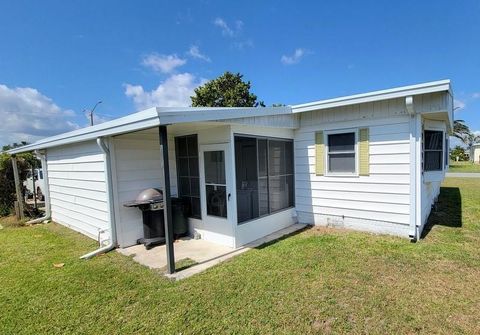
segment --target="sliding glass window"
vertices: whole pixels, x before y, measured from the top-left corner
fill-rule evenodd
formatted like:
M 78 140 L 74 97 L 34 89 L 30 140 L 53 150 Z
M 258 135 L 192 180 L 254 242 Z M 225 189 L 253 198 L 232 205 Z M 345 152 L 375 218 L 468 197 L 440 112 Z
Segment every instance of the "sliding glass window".
M 235 152 L 237 196 L 237 215 L 239 224 L 287 208 L 294 206 L 293 145 L 293 140 L 239 136 L 235 136 Z

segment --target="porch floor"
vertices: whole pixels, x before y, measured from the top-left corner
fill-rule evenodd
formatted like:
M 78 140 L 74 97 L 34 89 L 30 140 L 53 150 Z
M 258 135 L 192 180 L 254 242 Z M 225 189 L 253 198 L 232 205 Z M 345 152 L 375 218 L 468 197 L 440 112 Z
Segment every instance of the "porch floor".
M 280 238 L 285 235 L 287 235 L 306 227 L 306 225 L 300 224 L 294 224 L 236 249 L 203 240 L 197 240 L 190 238 L 185 238 L 175 241 L 174 246 L 174 251 L 175 261 L 178 262 L 185 259 L 192 259 L 196 264 L 168 276 L 167 277 L 177 280 L 186 278 L 203 271 L 217 264 L 251 249 Z M 127 248 L 117 249 L 121 254 L 132 257 L 134 261 L 153 269 L 161 269 L 167 267 L 166 249 L 166 245 L 157 246 L 147 251 L 143 245 L 136 245 Z

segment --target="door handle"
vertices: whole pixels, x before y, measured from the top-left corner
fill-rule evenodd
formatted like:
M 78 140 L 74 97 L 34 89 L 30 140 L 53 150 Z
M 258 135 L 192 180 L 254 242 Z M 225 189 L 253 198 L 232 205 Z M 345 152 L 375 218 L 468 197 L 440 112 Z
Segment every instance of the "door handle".
M 230 201 L 231 194 L 229 192 L 228 195 L 227 200 Z

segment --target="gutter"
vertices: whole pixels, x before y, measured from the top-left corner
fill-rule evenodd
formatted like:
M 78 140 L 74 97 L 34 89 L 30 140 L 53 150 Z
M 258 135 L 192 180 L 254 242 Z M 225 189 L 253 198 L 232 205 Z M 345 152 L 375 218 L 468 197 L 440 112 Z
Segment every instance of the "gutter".
M 46 153 L 43 153 L 37 150 L 35 150 L 35 155 L 40 158 L 41 161 L 41 165 L 44 179 L 45 190 L 44 188 L 45 204 L 45 213 L 43 217 L 28 221 L 27 224 L 34 224 L 42 222 L 46 220 L 50 220 L 51 218 L 51 213 L 50 194 L 49 190 L 48 171 L 46 160 Z
M 79 258 L 83 259 L 89 259 L 97 255 L 113 250 L 117 245 L 117 241 L 115 219 L 114 212 L 113 189 L 111 166 L 110 153 L 109 149 L 105 143 L 105 139 L 101 137 L 97 137 L 97 144 L 103 153 L 104 154 L 105 174 L 107 193 L 107 203 L 109 210 L 108 216 L 109 224 L 110 240 L 109 244 L 91 252 L 84 255 Z
M 421 200 L 419 196 L 417 184 L 418 182 L 418 170 L 417 165 L 422 161 L 418 159 L 418 146 L 417 139 L 419 142 L 419 133 L 418 120 L 421 120 L 419 115 L 415 112 L 413 100 L 413 96 L 407 96 L 405 99 L 406 112 L 410 115 L 410 212 L 409 237 L 413 243 L 418 240 L 417 217 L 420 214 L 418 202 Z

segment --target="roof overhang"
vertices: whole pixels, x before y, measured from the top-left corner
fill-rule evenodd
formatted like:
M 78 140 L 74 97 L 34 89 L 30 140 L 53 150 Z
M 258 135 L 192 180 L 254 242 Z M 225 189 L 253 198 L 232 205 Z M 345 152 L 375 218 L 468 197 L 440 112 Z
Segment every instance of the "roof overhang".
M 199 107 L 186 107 L 182 108 L 160 107 L 155 107 L 143 111 L 97 125 L 84 128 L 54 136 L 43 139 L 29 145 L 24 146 L 9 150 L 8 153 L 13 154 L 37 150 L 91 140 L 101 137 L 105 137 L 138 131 L 162 125 L 166 125 L 196 122 L 203 122 L 234 119 L 249 117 L 291 114 L 291 107 L 259 107 L 237 108 Z

